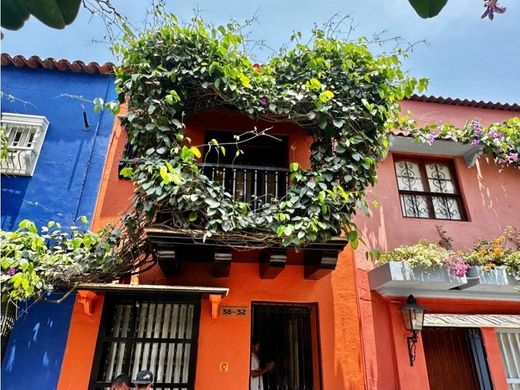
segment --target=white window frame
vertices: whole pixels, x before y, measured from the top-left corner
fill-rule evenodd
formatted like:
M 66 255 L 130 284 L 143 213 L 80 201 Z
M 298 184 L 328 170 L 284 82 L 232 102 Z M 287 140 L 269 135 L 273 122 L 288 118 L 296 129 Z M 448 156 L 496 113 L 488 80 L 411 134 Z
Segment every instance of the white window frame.
M 49 124 L 48 119 L 44 116 L 9 113 L 2 113 L 1 122 L 1 126 L 5 130 L 8 141 L 9 154 L 5 160 L 0 161 L 1 174 L 24 176 L 33 176 Z
M 508 388 L 512 390 L 520 389 L 520 328 L 518 329 L 496 329 L 496 332 L 504 366 Z

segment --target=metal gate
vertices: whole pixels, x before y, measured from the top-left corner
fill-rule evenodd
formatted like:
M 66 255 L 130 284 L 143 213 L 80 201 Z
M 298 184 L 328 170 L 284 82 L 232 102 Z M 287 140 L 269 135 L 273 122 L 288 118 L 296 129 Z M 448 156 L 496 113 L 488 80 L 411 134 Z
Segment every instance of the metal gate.
M 252 317 L 252 333 L 254 337 L 259 339 L 261 343 L 260 359 L 262 368 L 269 361 L 275 361 L 275 367 L 273 371 L 263 377 L 265 390 L 308 390 L 316 388 L 315 383 L 319 383 L 318 378 L 314 378 L 314 360 L 312 344 L 312 325 L 311 320 L 312 306 L 307 304 L 254 303 Z
M 116 376 L 122 374 L 130 375 L 133 380 L 139 370 L 150 370 L 154 375 L 154 389 L 188 390 L 194 388 L 200 302 L 199 296 L 181 298 L 177 297 L 145 298 L 141 297 L 109 296 L 106 301 L 98 341 L 90 389 L 108 389 L 111 381 Z

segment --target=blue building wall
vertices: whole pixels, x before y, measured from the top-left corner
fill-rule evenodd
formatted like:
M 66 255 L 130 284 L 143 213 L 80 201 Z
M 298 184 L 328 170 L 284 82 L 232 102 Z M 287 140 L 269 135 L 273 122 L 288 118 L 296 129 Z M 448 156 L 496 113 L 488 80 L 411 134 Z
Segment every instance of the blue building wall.
M 58 382 L 67 338 L 70 320 L 74 303 L 74 297 L 70 296 L 60 304 L 48 303 L 38 303 L 31 306 L 28 311 L 20 316 L 10 336 L 9 343 L 2 361 L 2 378 L 1 382 L 3 390 L 40 389 L 56 390 Z
M 94 209 L 107 148 L 114 120 L 114 116 L 107 109 L 94 114 L 92 101 L 99 96 L 106 101 L 115 98 L 112 76 L 22 68 L 4 67 L 1 74 L 2 90 L 2 112 L 37 115 L 45 115 L 50 123 L 33 177 L 11 176 L 2 175 L 1 181 L 2 193 L 1 207 L 2 215 L 2 230 L 14 230 L 22 219 L 31 219 L 39 226 L 52 219 L 66 226 L 73 224 L 80 216 L 85 215 L 91 219 Z M 90 126 L 85 129 L 82 110 L 86 112 Z
M 115 99 L 114 76 L 23 68 L 2 67 L 1 81 L 2 89 L 2 112 L 37 115 L 45 115 L 50 122 L 33 177 L 1 176 L 1 224 L 3 230 L 14 230 L 22 219 L 32 219 L 38 227 L 52 220 L 59 222 L 65 227 L 78 222 L 79 217 L 85 215 L 91 220 L 93 215 L 114 118 L 108 110 L 94 113 L 92 101 L 99 96 L 106 101 Z M 2 390 L 29 389 L 54 390 L 57 386 L 67 338 L 74 300 L 72 296 L 60 304 L 40 303 L 31 306 L 27 313 L 17 319 L 2 362 Z M 85 129 L 83 111 L 87 114 L 89 126 Z

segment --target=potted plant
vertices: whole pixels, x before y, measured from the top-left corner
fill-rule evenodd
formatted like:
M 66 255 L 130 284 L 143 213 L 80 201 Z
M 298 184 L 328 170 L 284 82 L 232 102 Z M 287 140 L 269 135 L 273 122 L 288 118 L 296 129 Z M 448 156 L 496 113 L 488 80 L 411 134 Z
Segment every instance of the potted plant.
M 450 251 L 435 243 L 430 242 L 426 240 L 421 240 L 418 244 L 414 245 L 401 246 L 380 256 L 376 261 L 380 266 L 373 271 L 370 276 L 372 287 L 377 285 L 394 286 L 399 285 L 404 286 L 403 281 L 408 287 L 417 286 L 426 286 L 433 289 L 450 289 L 467 283 L 465 272 L 461 272 L 457 267 L 455 258 L 451 260 L 452 268 L 459 271 L 453 273 L 447 265 L 450 258 Z
M 473 277 L 478 277 L 481 285 L 517 285 L 520 278 L 520 253 L 519 246 L 520 242 L 518 232 L 512 228 L 507 228 L 503 234 L 493 240 L 478 239 L 473 249 L 467 252 L 465 257 L 467 262 L 471 265 L 467 275 Z

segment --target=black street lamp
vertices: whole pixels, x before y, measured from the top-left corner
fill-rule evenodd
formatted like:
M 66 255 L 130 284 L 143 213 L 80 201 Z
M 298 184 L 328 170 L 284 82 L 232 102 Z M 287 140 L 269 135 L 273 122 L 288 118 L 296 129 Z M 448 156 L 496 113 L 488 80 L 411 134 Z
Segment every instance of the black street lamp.
M 410 361 L 410 365 L 413 366 L 415 357 L 417 338 L 418 333 L 422 330 L 423 326 L 424 318 L 425 308 L 417 304 L 415 298 L 411 294 L 407 299 L 407 304 L 400 308 L 406 330 L 412 332 L 411 336 L 407 337 L 407 341 L 408 351 Z

